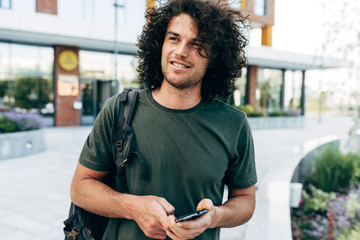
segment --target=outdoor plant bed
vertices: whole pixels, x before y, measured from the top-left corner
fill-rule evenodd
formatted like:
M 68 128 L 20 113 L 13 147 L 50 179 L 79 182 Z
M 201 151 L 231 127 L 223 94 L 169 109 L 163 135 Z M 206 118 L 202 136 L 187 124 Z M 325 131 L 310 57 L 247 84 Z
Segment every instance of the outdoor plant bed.
M 17 157 L 25 156 L 30 154 L 37 153 L 42 151 L 46 148 L 43 128 L 45 124 L 42 117 L 38 114 L 32 113 L 6 112 L 0 112 L 0 160 Z
M 320 155 L 315 157 L 314 162 L 314 166 L 310 173 L 308 178 L 304 184 L 304 189 L 302 193 L 302 200 L 299 208 L 291 208 L 292 234 L 294 240 L 326 239 L 327 240 L 351 240 L 360 239 L 360 155 L 356 154 L 342 154 L 339 149 L 333 148 L 328 148 Z

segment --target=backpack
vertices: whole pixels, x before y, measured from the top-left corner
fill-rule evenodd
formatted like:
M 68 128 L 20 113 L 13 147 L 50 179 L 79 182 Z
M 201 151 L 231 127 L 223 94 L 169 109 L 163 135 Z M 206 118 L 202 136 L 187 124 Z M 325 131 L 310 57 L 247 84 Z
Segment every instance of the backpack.
M 137 102 L 138 92 L 126 88 L 119 96 L 119 102 L 120 106 L 119 115 L 117 121 L 113 125 L 120 131 L 115 131 L 117 134 L 117 140 L 115 144 L 117 155 L 114 159 L 115 160 L 116 170 L 114 174 L 114 178 L 109 185 L 112 185 L 116 191 L 127 193 L 128 189 L 126 181 L 125 168 L 126 162 L 135 154 L 141 162 L 142 169 L 140 174 L 144 176 L 147 170 L 145 162 L 140 154 L 133 150 L 134 146 L 134 132 L 130 126 L 135 107 Z M 111 225 L 109 218 L 97 215 L 89 212 L 77 206 L 71 202 L 69 216 L 64 222 L 65 227 L 63 229 L 65 236 L 65 240 L 96 240 L 100 239 L 105 240 Z M 129 151 L 123 152 L 125 141 L 128 141 Z

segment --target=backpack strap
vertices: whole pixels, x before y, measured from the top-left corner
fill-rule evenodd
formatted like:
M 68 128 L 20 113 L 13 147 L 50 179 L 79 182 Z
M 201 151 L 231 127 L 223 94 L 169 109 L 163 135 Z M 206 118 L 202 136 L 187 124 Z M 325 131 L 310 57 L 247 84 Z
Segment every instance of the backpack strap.
M 118 121 L 117 130 L 118 128 L 118 139 L 116 142 L 117 155 L 115 160 L 116 168 L 117 168 L 116 175 L 116 190 L 123 192 L 128 192 L 128 187 L 126 181 L 126 174 L 125 169 L 126 163 L 136 155 L 139 160 L 141 164 L 141 169 L 140 176 L 145 177 L 147 173 L 147 166 L 145 161 L 141 154 L 135 151 L 134 150 L 135 140 L 135 136 L 133 131 L 131 127 L 130 127 L 133 116 L 135 109 L 138 97 L 138 92 L 128 89 L 126 89 L 121 93 L 119 98 L 120 106 Z M 124 153 L 124 144 L 127 140 L 129 143 L 129 151 L 126 153 Z
M 117 135 L 117 139 L 115 145 L 117 151 L 115 161 L 116 169 L 115 184 L 114 188 L 118 191 L 123 193 L 127 193 L 129 192 L 126 179 L 126 173 L 125 169 L 126 164 L 133 154 L 137 155 L 141 163 L 142 169 L 141 174 L 143 177 L 146 173 L 146 165 L 145 161 L 142 157 L 138 152 L 133 151 L 134 147 L 134 132 L 130 126 L 133 115 L 136 105 L 138 97 L 138 92 L 130 89 L 126 89 L 120 93 L 119 100 L 119 115 L 116 123 L 113 124 L 116 129 L 115 134 Z M 110 218 L 101 240 L 105 240 L 107 236 L 112 223 Z M 129 141 L 130 151 L 124 156 L 123 148 L 126 141 Z

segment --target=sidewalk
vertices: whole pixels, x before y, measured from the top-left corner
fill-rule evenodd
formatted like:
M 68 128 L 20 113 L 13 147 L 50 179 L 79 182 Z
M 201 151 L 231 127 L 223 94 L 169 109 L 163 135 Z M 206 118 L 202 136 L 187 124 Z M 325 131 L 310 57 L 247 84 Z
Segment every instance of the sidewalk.
M 49 128 L 45 130 L 47 150 L 41 153 L 21 158 L 17 158 L 0 161 L 0 239 L 15 239 L 19 240 L 38 239 L 54 240 L 63 239 L 62 222 L 67 216 L 70 201 L 69 192 L 69 187 L 79 154 L 87 135 L 90 131 L 91 127 L 70 127 L 68 128 Z M 269 175 L 280 170 L 288 158 L 298 157 L 303 143 L 312 139 L 330 135 L 336 135 L 342 138 L 347 136 L 348 131 L 353 124 L 350 117 L 323 117 L 321 125 L 316 117 L 307 117 L 304 129 L 257 130 L 253 132 L 256 150 L 256 157 L 259 180 L 259 189 L 265 184 Z M 246 239 L 277 239 L 269 237 L 263 238 L 264 234 L 270 234 L 263 226 L 257 226 L 258 230 L 252 231 L 257 218 L 267 217 L 262 210 L 271 211 L 267 206 L 262 206 L 260 201 L 257 206 L 257 210 L 253 218 L 247 225 L 236 228 L 223 230 L 221 240 L 244 239 L 242 235 L 246 235 Z M 287 228 L 290 226 L 279 226 L 279 228 Z M 257 194 L 262 192 L 258 190 Z

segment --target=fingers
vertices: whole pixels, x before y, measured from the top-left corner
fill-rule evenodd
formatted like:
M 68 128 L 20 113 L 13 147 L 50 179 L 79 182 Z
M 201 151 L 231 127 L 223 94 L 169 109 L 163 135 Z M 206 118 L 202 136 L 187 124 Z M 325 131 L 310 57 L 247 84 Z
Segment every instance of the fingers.
M 196 209 L 197 209 L 197 211 L 204 209 L 207 209 L 208 212 L 212 210 L 213 208 L 214 210 L 214 207 L 213 202 L 209 199 L 204 199 L 200 201 Z
M 167 215 L 171 215 L 175 212 L 175 208 L 165 199 L 163 198 L 161 198 L 158 200 L 161 205 L 164 209 L 166 211 Z

